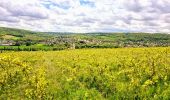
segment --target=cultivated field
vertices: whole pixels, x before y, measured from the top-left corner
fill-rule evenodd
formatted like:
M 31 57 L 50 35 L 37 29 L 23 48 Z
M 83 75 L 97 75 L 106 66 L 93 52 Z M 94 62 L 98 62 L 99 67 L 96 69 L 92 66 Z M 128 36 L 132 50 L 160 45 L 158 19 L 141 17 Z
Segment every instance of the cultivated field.
M 32 99 L 38 100 L 45 99 L 51 99 L 68 100 L 66 99 L 82 100 L 86 99 L 99 100 L 109 99 L 113 100 L 117 99 L 121 100 L 122 99 L 147 99 L 145 100 L 154 99 L 154 100 L 161 99 L 170 100 L 170 47 L 158 47 L 156 48 L 128 48 L 106 49 L 88 49 L 74 50 L 52 51 L 21 52 L 8 52 L 0 54 L 0 99 Z

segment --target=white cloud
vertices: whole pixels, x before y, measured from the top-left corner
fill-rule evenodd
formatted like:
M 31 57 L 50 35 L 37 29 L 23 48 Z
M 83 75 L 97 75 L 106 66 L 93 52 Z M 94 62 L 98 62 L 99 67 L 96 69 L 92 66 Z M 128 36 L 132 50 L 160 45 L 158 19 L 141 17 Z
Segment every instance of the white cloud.
M 109 32 L 114 31 L 112 32 L 118 31 L 129 32 L 133 31 L 140 32 L 140 31 L 145 32 L 170 32 L 170 1 L 168 0 L 110 0 L 14 0 L 0 0 L 0 26 L 12 27 L 19 28 L 23 28 L 31 30 L 40 31 L 54 31 L 85 32 L 105 32 L 103 31 Z

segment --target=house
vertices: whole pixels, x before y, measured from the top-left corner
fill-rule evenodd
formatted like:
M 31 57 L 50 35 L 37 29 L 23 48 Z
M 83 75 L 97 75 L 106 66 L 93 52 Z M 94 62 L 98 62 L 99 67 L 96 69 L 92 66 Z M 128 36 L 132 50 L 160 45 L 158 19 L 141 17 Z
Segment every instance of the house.
M 13 41 L 7 40 L 0 40 L 0 46 L 9 46 L 13 45 Z
M 0 44 L 0 46 L 10 46 L 14 44 L 11 43 L 4 43 Z

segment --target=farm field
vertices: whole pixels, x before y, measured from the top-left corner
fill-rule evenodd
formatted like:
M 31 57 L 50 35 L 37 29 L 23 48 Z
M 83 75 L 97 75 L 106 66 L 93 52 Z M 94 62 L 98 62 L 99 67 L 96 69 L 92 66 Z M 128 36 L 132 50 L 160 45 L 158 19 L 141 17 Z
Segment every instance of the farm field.
M 28 99 L 42 100 L 46 99 L 65 100 L 106 100 L 116 100 L 127 99 L 131 100 L 136 99 L 157 100 L 161 99 L 168 100 L 170 99 L 170 47 L 156 47 L 152 48 L 126 48 L 104 49 L 86 49 L 74 50 L 52 51 L 36 51 L 28 52 L 24 51 L 20 52 L 6 52 L 0 54 L 0 100 L 13 99 L 19 100 L 22 99 Z
M 0 100 L 170 100 L 170 9 L 170 0 L 88 0 L 0 0 L 0 83 Z

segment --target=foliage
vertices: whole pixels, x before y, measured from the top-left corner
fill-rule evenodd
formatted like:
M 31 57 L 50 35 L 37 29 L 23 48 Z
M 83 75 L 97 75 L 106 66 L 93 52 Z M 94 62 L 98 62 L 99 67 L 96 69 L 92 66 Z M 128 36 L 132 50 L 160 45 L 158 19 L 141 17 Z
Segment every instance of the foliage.
M 47 98 L 51 98 L 49 94 L 48 96 L 46 91 L 48 84 L 48 82 L 45 77 L 45 71 L 43 68 L 39 68 L 38 71 L 34 71 L 33 68 L 26 64 L 27 63 L 22 62 L 17 58 L 13 59 L 12 57 L 8 56 L 1 56 L 0 59 L 0 95 L 0 99 L 22 99 L 26 98 L 31 99 L 39 99 L 39 100 Z
M 0 98 L 7 99 L 55 99 L 62 100 L 71 99 L 77 100 L 81 99 L 85 100 L 89 99 L 96 100 L 103 100 L 107 99 L 114 100 L 126 99 L 130 100 L 135 99 L 160 100 L 158 99 L 169 100 L 170 98 L 170 47 L 158 47 L 156 48 L 128 48 L 106 49 L 87 49 L 75 50 L 53 51 L 43 52 L 45 51 L 31 52 L 13 52 L 1 53 L 0 58 L 0 84 Z M 41 66 L 43 67 L 36 67 Z

